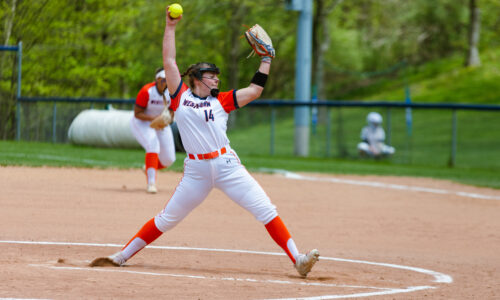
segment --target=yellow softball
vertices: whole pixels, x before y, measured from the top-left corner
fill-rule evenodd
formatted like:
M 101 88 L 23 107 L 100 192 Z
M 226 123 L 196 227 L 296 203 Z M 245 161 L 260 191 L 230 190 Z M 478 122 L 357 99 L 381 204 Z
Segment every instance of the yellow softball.
M 177 3 L 175 3 L 170 5 L 168 10 L 170 17 L 174 19 L 179 17 L 183 12 L 183 9 L 181 5 Z

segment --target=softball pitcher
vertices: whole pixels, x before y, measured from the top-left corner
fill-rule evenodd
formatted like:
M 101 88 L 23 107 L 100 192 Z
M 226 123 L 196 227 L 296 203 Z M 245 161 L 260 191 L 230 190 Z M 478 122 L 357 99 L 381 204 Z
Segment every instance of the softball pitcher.
M 226 133 L 228 116 L 230 112 L 241 107 L 260 97 L 266 82 L 274 52 L 271 44 L 265 42 L 263 54 L 261 49 L 253 49 L 262 57 L 260 65 L 249 86 L 241 89 L 219 92 L 219 69 L 213 64 L 203 62 L 191 65 L 181 76 L 176 63 L 175 34 L 176 25 L 181 18 L 172 19 L 167 13 L 166 25 L 163 43 L 163 61 L 166 72 L 167 85 L 172 99 L 170 108 L 175 111 L 176 120 L 187 155 L 184 164 L 184 174 L 180 183 L 162 211 L 146 223 L 132 239 L 118 252 L 108 257 L 94 259 L 90 266 L 122 265 L 134 255 L 165 232 L 173 228 L 204 200 L 214 187 L 220 189 L 232 200 L 252 214 L 257 220 L 264 224 L 271 237 L 286 253 L 300 275 L 306 276 L 319 258 L 319 252 L 315 249 L 305 254 L 300 254 L 294 241 L 270 200 L 262 188 L 241 163 L 236 153 L 230 146 Z M 258 34 L 249 29 L 247 38 L 252 39 Z M 181 78 L 187 77 L 188 86 Z M 258 33 L 267 35 L 265 31 Z
M 155 81 L 144 85 L 139 92 L 136 99 L 134 111 L 134 116 L 131 120 L 130 125 L 132 132 L 136 139 L 145 150 L 145 171 L 147 179 L 147 193 L 157 193 L 156 183 L 157 171 L 173 164 L 176 158 L 175 153 L 175 146 L 172 131 L 170 126 L 158 129 L 150 128 L 151 121 L 161 114 L 165 108 L 170 104 L 170 97 L 166 88 L 165 71 L 161 68 L 155 72 Z

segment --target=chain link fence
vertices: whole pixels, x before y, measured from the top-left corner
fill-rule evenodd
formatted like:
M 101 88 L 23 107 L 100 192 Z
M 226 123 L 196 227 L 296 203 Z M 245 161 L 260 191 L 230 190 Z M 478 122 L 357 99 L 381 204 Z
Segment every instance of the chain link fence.
M 387 159 L 393 163 L 398 164 L 453 166 L 476 168 L 500 168 L 500 105 L 435 104 L 384 102 L 334 101 L 322 101 L 315 104 L 302 102 L 271 100 L 257 100 L 231 114 L 228 126 L 228 135 L 231 141 L 231 146 L 237 150 L 239 154 L 250 155 L 294 156 L 294 111 L 297 106 L 317 107 L 317 114 L 311 116 L 309 147 L 309 157 L 358 159 L 357 145 L 360 141 L 361 128 L 366 125 L 366 115 L 372 111 L 378 111 L 384 118 L 383 126 L 386 132 L 386 143 L 396 147 L 396 154 Z M 74 118 L 83 110 L 91 108 L 98 109 L 105 109 L 111 104 L 114 109 L 133 110 L 135 100 L 109 99 L 33 98 L 21 97 L 18 102 L 19 116 L 19 139 L 26 141 L 68 143 L 68 130 Z M 411 108 L 411 127 L 408 121 L 407 109 Z

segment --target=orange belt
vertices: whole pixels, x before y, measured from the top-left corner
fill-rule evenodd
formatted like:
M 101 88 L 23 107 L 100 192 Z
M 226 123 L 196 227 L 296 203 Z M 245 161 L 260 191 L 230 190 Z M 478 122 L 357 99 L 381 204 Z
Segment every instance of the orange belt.
M 188 156 L 189 158 L 194 160 L 197 157 L 199 160 L 203 160 L 212 159 L 224 154 L 227 152 L 225 147 L 224 147 L 219 150 L 214 151 L 209 153 L 201 154 L 197 154 L 195 158 L 195 155 L 193 154 L 188 154 Z

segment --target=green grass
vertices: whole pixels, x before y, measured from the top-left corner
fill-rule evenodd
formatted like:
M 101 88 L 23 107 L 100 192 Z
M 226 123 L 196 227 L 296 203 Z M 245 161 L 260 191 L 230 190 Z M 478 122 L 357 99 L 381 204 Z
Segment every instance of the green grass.
M 144 157 L 143 151 L 138 149 L 104 149 L 66 144 L 57 144 L 47 143 L 29 142 L 1 141 L 0 161 L 0 165 L 24 165 L 28 166 L 81 167 L 91 167 L 106 168 L 110 167 L 119 168 L 138 168 L 143 165 Z
M 438 167 L 427 165 L 406 165 L 396 164 L 389 161 L 374 161 L 351 159 L 312 158 L 299 158 L 288 155 L 275 155 L 241 154 L 240 158 L 249 170 L 256 171 L 265 168 L 282 169 L 299 172 L 315 172 L 335 174 L 355 174 L 366 175 L 370 174 L 404 176 L 430 177 L 451 180 L 463 183 L 500 189 L 500 172 L 494 169 L 478 168 L 466 168 L 458 167 L 454 168 Z M 143 165 L 144 153 L 142 149 L 114 149 L 85 147 L 66 144 L 59 144 L 28 142 L 0 141 L 0 165 L 4 166 L 13 165 L 32 166 L 36 167 L 43 166 L 63 167 L 102 168 L 120 168 L 124 169 L 139 168 Z M 177 160 L 170 169 L 176 171 L 182 171 L 185 154 L 177 153 Z
M 455 55 L 447 58 L 417 66 L 411 66 L 406 70 L 401 70 L 395 77 L 387 78 L 373 79 L 373 83 L 367 87 L 361 88 L 344 95 L 342 99 L 353 99 L 403 101 L 405 97 L 404 86 L 404 80 L 405 72 L 407 77 L 413 102 L 458 103 L 493 104 L 499 104 L 498 85 L 500 78 L 500 48 L 492 48 L 481 53 L 482 66 L 466 69 L 463 65 L 464 59 L 463 55 Z

